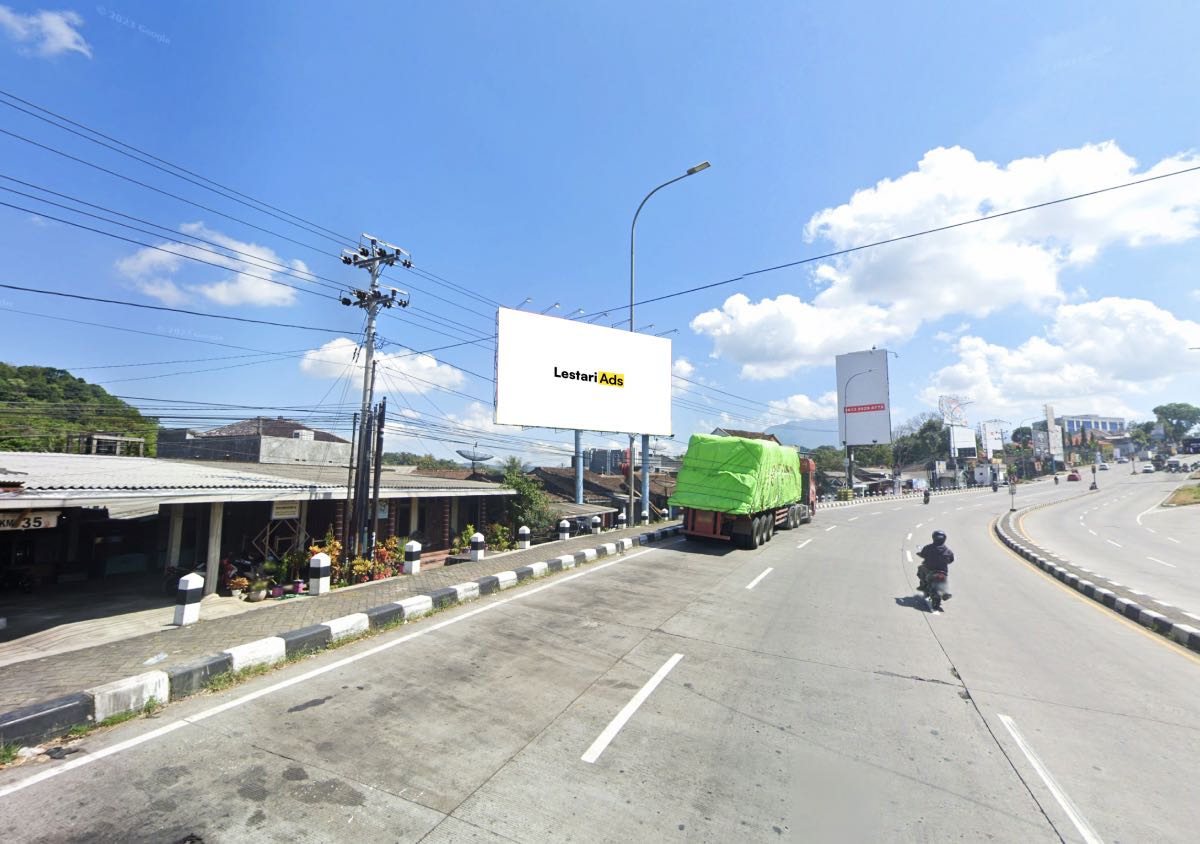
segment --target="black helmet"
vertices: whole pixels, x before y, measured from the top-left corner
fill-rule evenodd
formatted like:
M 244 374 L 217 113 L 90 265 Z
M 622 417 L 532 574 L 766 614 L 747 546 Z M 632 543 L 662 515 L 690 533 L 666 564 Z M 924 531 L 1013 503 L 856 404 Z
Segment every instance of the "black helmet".
M 932 538 L 934 543 L 939 545 L 945 543 L 946 539 L 946 534 L 939 530 L 937 530 L 932 533 Z

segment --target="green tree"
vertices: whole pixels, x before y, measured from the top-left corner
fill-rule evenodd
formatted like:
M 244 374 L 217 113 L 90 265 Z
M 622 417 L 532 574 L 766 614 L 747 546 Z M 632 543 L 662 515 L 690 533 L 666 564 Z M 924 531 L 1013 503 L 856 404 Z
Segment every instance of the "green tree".
M 1187 403 L 1175 402 L 1158 406 L 1152 409 L 1158 421 L 1164 426 L 1164 432 L 1169 440 L 1177 442 L 1194 426 L 1200 421 L 1200 408 Z
M 1012 443 L 1022 446 L 1028 446 L 1032 443 L 1033 437 L 1033 431 L 1031 427 L 1027 426 L 1021 426 L 1014 429 L 1011 434 L 1011 439 Z
M 37 366 L 14 366 L 0 363 L 0 411 L 4 420 L 0 434 L 0 451 L 65 451 L 67 435 L 100 432 L 146 438 L 147 454 L 154 454 L 157 435 L 157 420 L 143 415 L 135 408 L 96 385 L 90 384 L 64 370 Z
M 515 490 L 516 494 L 506 498 L 509 520 L 514 532 L 522 525 L 529 527 L 534 536 L 548 532 L 553 525 L 553 518 L 549 511 L 550 500 L 540 480 L 524 473 L 517 459 L 517 465 L 508 467 L 503 476 L 502 486 Z

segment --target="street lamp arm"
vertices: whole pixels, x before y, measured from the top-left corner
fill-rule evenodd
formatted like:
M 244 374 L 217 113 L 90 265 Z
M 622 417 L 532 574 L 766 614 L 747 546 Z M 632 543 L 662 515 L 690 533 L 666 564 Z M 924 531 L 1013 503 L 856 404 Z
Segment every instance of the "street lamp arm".
M 641 211 L 650 198 L 660 190 L 691 175 L 690 172 L 674 178 L 656 187 L 647 194 L 636 209 L 631 225 L 630 247 L 631 282 L 629 327 L 632 332 L 634 329 L 633 321 L 634 307 L 634 281 L 633 272 L 635 249 L 636 224 Z

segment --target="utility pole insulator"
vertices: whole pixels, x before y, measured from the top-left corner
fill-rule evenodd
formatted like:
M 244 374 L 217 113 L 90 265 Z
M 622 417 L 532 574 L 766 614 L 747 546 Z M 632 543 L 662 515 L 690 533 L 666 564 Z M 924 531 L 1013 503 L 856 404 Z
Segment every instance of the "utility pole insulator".
M 361 418 L 365 424 L 370 417 L 373 399 L 373 369 L 376 339 L 376 319 L 380 308 L 390 308 L 397 304 L 401 307 L 409 307 L 408 293 L 391 288 L 386 294 L 380 290 L 379 279 L 384 268 L 398 263 L 407 269 L 412 266 L 409 253 L 401 248 L 364 233 L 356 249 L 342 249 L 341 259 L 344 264 L 367 270 L 370 275 L 370 286 L 368 290 L 350 289 L 350 296 L 341 297 L 342 305 L 360 307 L 367 312 L 367 320 L 364 342 L 363 379 Z M 370 502 L 369 487 L 363 481 L 371 477 L 371 449 L 365 449 L 357 467 L 358 474 L 353 485 L 355 492 L 353 506 L 355 517 L 351 522 L 356 525 L 365 522 L 366 507 Z M 367 550 L 355 547 L 357 552 Z M 356 547 L 359 538 L 354 539 Z

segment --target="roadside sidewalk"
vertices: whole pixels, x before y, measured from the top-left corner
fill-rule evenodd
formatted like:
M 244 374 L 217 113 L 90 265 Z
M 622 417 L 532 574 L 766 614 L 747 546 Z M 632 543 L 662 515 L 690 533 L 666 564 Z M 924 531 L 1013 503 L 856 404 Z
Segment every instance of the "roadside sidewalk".
M 678 523 L 659 523 L 649 527 L 635 527 L 538 545 L 526 550 L 503 553 L 478 562 L 456 564 L 335 591 L 324 596 L 291 598 L 257 610 L 219 618 L 204 619 L 187 627 L 166 629 L 50 656 L 0 666 L 0 716 L 12 710 L 72 694 L 135 675 L 201 659 L 248 642 L 322 624 L 327 621 L 415 596 L 428 595 L 464 582 L 594 548 L 603 544 L 671 529 Z

